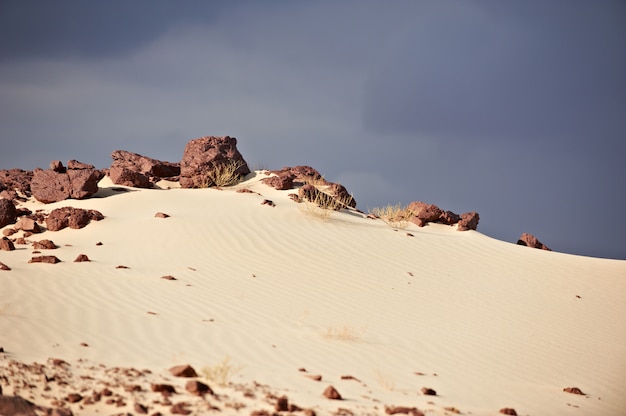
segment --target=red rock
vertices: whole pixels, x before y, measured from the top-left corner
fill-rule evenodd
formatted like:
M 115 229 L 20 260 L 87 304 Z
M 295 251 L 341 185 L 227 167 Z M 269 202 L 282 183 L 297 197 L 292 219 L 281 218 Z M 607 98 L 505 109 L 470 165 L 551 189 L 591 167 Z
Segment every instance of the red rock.
M 7 237 L 11 236 L 16 233 L 18 231 L 12 228 L 7 228 L 3 230 L 3 235 Z
M 33 171 L 26 171 L 19 169 L 12 169 L 8 170 L 0 170 L 0 196 L 12 200 L 18 199 L 23 200 L 25 199 L 17 195 L 17 191 L 29 197 L 31 196 L 30 185 L 33 175 Z
M 6 225 L 15 223 L 17 219 L 17 211 L 14 204 L 11 200 L 4 198 L 0 198 L 0 228 L 5 227 Z
M 407 414 L 413 416 L 424 416 L 424 413 L 419 410 L 415 407 L 393 406 L 389 407 L 385 405 L 385 413 L 388 414 Z
M 171 216 L 167 214 L 162 212 L 157 212 L 155 215 L 156 218 L 168 218 Z
M 577 387 L 567 387 L 563 389 L 563 391 L 568 393 L 580 395 L 586 395 Z
M 58 173 L 64 173 L 66 172 L 66 168 L 65 168 L 60 160 L 55 160 L 50 162 L 50 169 Z
M 160 278 L 167 280 L 177 280 L 176 278 L 170 275 L 165 275 L 167 276 L 163 276 Z M 197 375 L 195 376 L 189 376 L 192 377 L 196 377 Z
M 333 400 L 342 400 L 342 398 L 338 391 L 332 386 L 329 385 L 322 394 L 327 398 Z
M 75 403 L 80 401 L 84 398 L 79 394 L 77 393 L 69 393 L 66 400 L 71 403 Z
M 527 246 L 527 247 L 540 249 L 548 251 L 552 250 L 546 246 L 537 239 L 533 234 L 523 233 L 518 240 L 517 243 L 519 245 Z
M 156 383 L 158 384 L 151 384 L 151 390 L 154 392 L 176 393 L 175 389 L 172 385 L 166 384 L 160 384 Z
M 31 258 L 28 263 L 44 263 L 55 264 L 60 262 L 60 260 L 55 256 L 37 256 Z
M 53 241 L 46 239 L 33 243 L 33 247 L 35 250 L 48 249 L 55 249 L 57 248 L 56 244 Z
M 461 231 L 476 230 L 479 220 L 479 214 L 473 211 L 467 213 L 461 214 L 461 219 L 458 223 L 457 231 Z
M 25 245 L 27 244 L 26 240 L 22 237 L 20 237 L 15 240 L 15 244 L 21 245 Z
M 287 396 L 282 396 L 277 399 L 275 406 L 275 410 L 278 411 L 289 411 L 289 405 Z
M 517 416 L 515 409 L 511 408 L 503 408 L 499 410 L 499 413 L 507 415 Z
M 330 183 L 327 190 L 335 199 L 339 201 L 343 204 L 348 206 L 352 208 L 356 208 L 356 202 L 353 197 L 349 194 L 347 190 L 343 185 L 336 183 Z
M 67 173 L 70 183 L 70 188 L 69 197 L 75 199 L 84 199 L 94 194 L 98 191 L 98 182 L 102 179 L 103 175 L 101 171 L 93 169 L 72 170 L 68 170 Z
M 112 180 L 115 184 L 129 186 L 145 188 L 150 187 L 152 181 L 157 181 L 164 178 L 174 178 L 180 175 L 180 164 L 157 160 L 138 154 L 122 150 L 116 150 L 110 155 L 113 160 L 109 173 Z
M 187 409 L 187 406 L 189 406 L 189 404 L 184 402 L 180 402 L 175 404 L 170 408 L 170 412 L 173 414 L 178 414 L 187 415 L 192 413 L 191 410 Z
M 53 169 L 44 170 L 40 169 L 35 170 L 30 184 L 30 188 L 33 196 L 40 202 L 49 203 L 61 201 L 70 198 L 79 199 L 83 199 L 92 195 L 98 191 L 98 182 L 103 176 L 102 172 L 95 170 L 93 166 L 74 161 L 70 161 L 73 168 L 65 170 L 57 165 L 57 161 L 53 161 L 51 165 Z
M 461 217 L 457 214 L 451 211 L 444 211 L 441 215 L 438 222 L 448 225 L 452 225 L 457 223 L 460 221 Z
M 148 412 L 148 408 L 142 404 L 136 403 L 134 405 L 134 411 L 139 414 L 147 414 Z
M 57 231 L 65 228 L 69 226 L 70 228 L 77 229 L 83 228 L 93 220 L 96 221 L 102 220 L 104 217 L 101 213 L 95 210 L 87 210 L 79 208 L 67 207 L 54 209 L 45 220 L 48 230 L 53 231 Z
M 419 201 L 412 201 L 406 208 L 413 213 L 413 217 L 409 220 L 414 223 L 420 227 L 422 227 L 429 222 L 437 222 L 440 218 L 444 212 L 437 206 L 433 204 L 429 204 Z
M 0 415 L 32 416 L 36 416 L 37 406 L 33 403 L 21 397 L 17 396 L 0 396 Z
M 72 159 L 67 162 L 67 169 L 72 170 L 91 170 L 96 168 L 93 165 L 80 162 L 76 160 Z
M 250 173 L 250 169 L 240 153 L 237 149 L 237 138 L 226 136 L 222 137 L 208 136 L 192 140 L 186 145 L 180 167 L 180 185 L 184 188 L 196 188 L 201 187 L 206 180 L 207 176 L 215 171 L 218 167 L 228 163 L 234 163 L 239 166 L 234 173 L 244 176 Z
M 88 257 L 87 255 L 83 254 L 79 254 L 75 260 L 73 261 L 76 262 L 89 262 L 91 261 Z
M 17 230 L 29 231 L 35 233 L 40 233 L 41 229 L 38 224 L 33 218 L 27 217 L 20 217 L 17 221 L 14 227 Z
M 12 241 L 6 237 L 2 237 L 0 240 L 0 250 L 8 251 L 12 251 L 15 250 L 15 247 Z
M 427 395 L 434 396 L 438 395 L 437 394 L 435 390 L 431 388 L 423 387 L 421 390 L 422 394 Z
M 260 204 L 265 205 L 267 205 L 271 207 L 275 207 L 276 206 L 274 202 L 270 200 L 266 199 Z
M 10 268 L 5 264 L 1 262 L 0 263 L 0 270 L 6 271 L 10 271 L 12 269 Z
M 203 396 L 204 394 L 208 394 L 213 395 L 214 393 L 208 385 L 203 383 L 196 380 L 190 380 L 185 384 L 185 389 L 192 394 L 199 396 Z
M 189 365 L 180 365 L 169 368 L 169 372 L 176 377 L 196 377 L 198 376 L 194 368 Z
M 267 178 L 263 178 L 261 181 L 265 184 L 274 188 L 278 190 L 284 190 L 293 189 L 294 185 L 293 181 L 294 177 L 291 175 L 278 175 Z

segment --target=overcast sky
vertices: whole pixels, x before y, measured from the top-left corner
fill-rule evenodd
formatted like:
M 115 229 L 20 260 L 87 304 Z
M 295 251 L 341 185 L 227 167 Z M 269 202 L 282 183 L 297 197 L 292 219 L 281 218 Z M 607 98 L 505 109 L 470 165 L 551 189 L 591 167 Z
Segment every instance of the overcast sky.
M 76 159 L 104 168 L 111 165 L 110 153 L 118 148 L 169 161 L 179 161 L 188 140 L 207 135 L 237 136 L 240 150 L 251 168 L 277 168 L 301 164 L 312 165 L 328 179 L 346 185 L 363 211 L 377 206 L 421 200 L 460 213 L 474 210 L 480 213 L 479 232 L 513 243 L 527 231 L 556 251 L 626 260 L 626 2 L 620 0 L 428 1 L 193 1 L 138 0 L 72 1 L 0 0 L 0 169 L 47 167 L 52 159 Z

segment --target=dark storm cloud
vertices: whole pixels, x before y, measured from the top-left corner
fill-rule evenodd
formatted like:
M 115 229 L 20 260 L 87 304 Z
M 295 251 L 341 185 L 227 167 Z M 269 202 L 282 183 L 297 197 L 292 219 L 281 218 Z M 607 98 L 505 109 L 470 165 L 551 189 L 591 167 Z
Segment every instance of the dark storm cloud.
M 623 46 L 626 38 L 626 2 L 532 1 L 525 2 L 475 2 L 469 7 L 443 7 L 425 9 L 415 25 L 408 30 L 401 44 L 386 57 L 387 64 L 371 79 L 363 114 L 366 125 L 380 131 L 407 132 L 435 136 L 439 139 L 454 138 L 478 139 L 553 140 L 575 141 L 601 137 L 604 142 L 621 142 L 626 123 L 624 111 L 626 107 L 626 50 Z

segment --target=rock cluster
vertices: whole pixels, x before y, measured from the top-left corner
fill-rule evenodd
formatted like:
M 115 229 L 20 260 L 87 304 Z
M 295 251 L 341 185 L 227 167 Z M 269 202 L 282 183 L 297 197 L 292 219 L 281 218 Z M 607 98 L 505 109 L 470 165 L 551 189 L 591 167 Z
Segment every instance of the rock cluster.
M 66 169 L 60 161 L 52 161 L 49 170 L 36 169 L 33 173 L 33 177 L 30 183 L 30 189 L 34 197 L 39 201 L 45 203 L 49 203 L 56 202 L 71 198 L 76 199 L 83 199 L 92 195 L 98 191 L 98 183 L 104 175 L 101 171 L 95 169 L 94 166 L 79 162 L 75 160 L 70 160 Z
M 211 186 L 212 184 L 210 179 L 215 172 L 223 170 L 230 164 L 233 168 L 233 174 L 238 175 L 242 177 L 250 173 L 250 169 L 237 148 L 237 142 L 236 138 L 228 136 L 219 137 L 213 136 L 207 136 L 189 141 L 184 150 L 183 156 L 180 166 L 180 184 L 182 188 L 195 188 Z
M 470 212 L 458 215 L 451 211 L 445 211 L 441 209 L 436 205 L 432 204 L 428 204 L 420 201 L 413 201 L 406 207 L 411 213 L 410 221 L 421 227 L 430 222 L 440 223 L 448 225 L 457 224 L 458 231 L 476 230 L 479 222 L 479 214 L 476 212 Z
M 88 210 L 79 208 L 67 207 L 63 207 L 52 210 L 45 220 L 47 229 L 51 231 L 58 231 L 67 227 L 74 229 L 79 229 L 84 227 L 92 221 L 101 221 L 104 217 L 99 211 L 93 210 Z
M 8 170 L 0 170 L 0 197 L 12 200 L 16 199 L 19 200 L 24 200 L 24 198 L 18 195 L 18 192 L 27 197 L 31 197 L 30 184 L 33 176 L 33 172 L 19 169 L 12 169 Z
M 152 183 L 162 179 L 171 179 L 175 180 L 180 174 L 180 164 L 157 160 L 134 153 L 122 150 L 116 150 L 110 155 L 113 160 L 109 170 L 109 175 L 113 183 L 120 185 L 142 188 L 148 188 L 152 186 Z

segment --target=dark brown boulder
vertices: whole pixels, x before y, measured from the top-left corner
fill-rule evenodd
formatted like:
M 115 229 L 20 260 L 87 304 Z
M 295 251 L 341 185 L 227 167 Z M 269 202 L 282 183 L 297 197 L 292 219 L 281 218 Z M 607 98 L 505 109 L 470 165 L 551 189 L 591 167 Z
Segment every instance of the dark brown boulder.
M 173 375 L 177 377 L 196 377 L 198 376 L 194 368 L 189 365 L 179 365 L 173 367 L 169 369 L 169 372 Z
M 68 169 L 63 168 L 63 165 L 58 161 L 51 162 L 51 169 L 46 170 L 38 169 L 34 170 L 30 186 L 32 194 L 39 202 L 48 203 L 56 202 L 71 198 L 78 199 L 83 199 L 92 195 L 98 191 L 98 183 L 103 176 L 102 172 L 96 169 L 91 165 L 85 164 L 74 160 L 68 161 Z
M 479 220 L 479 214 L 473 211 L 471 212 L 461 214 L 461 218 L 459 222 L 458 221 L 458 226 L 457 230 L 460 231 L 476 230 Z
M 152 183 L 147 176 L 139 172 L 135 171 L 129 169 L 124 167 L 112 166 L 109 170 L 109 175 L 113 183 L 120 185 L 139 188 L 148 188 L 152 187 Z
M 1 262 L 0 263 L 0 270 L 9 271 L 11 270 L 10 267 L 9 267 L 5 264 Z M 1 395 L 1 390 L 0 393 Z
M 11 200 L 4 198 L 0 198 L 0 229 L 6 225 L 15 223 L 17 216 L 17 212 L 15 206 Z
M 37 410 L 40 410 L 38 406 L 31 402 L 19 396 L 8 396 L 0 395 L 0 415 L 4 415 L 9 416 L 9 415 L 24 416 L 34 416 L 38 415 Z
M 49 231 L 57 231 L 67 227 L 78 229 L 85 227 L 91 221 L 98 221 L 103 219 L 104 217 L 101 213 L 95 210 L 88 210 L 70 207 L 63 207 L 52 210 L 45 221 Z
M 138 154 L 122 150 L 116 150 L 110 155 L 113 160 L 110 169 L 109 174 L 114 184 L 137 187 L 146 188 L 151 186 L 152 181 L 156 181 L 166 178 L 174 178 L 180 175 L 180 164 L 157 160 Z
M 263 183 L 278 190 L 285 190 L 292 189 L 296 186 L 300 186 L 305 184 L 314 183 L 321 185 L 325 185 L 329 184 L 316 169 L 309 166 L 299 165 L 301 166 L 287 167 L 283 167 L 282 169 L 278 170 L 269 171 L 269 173 L 277 175 L 262 179 Z
M 278 190 L 288 190 L 294 188 L 294 181 L 293 183 L 294 177 L 288 174 L 283 175 L 272 176 L 267 178 L 264 178 L 260 181 L 265 184 L 274 188 Z
M 431 388 L 425 387 L 424 386 L 421 390 L 422 394 L 427 395 L 436 396 L 437 394 L 435 390 Z
M 176 392 L 175 388 L 172 385 L 168 384 L 157 383 L 155 384 L 151 384 L 151 391 L 155 392 L 166 393 L 171 393 L 175 394 Z
M 37 250 L 44 249 L 55 249 L 57 248 L 56 244 L 52 241 L 47 239 L 45 239 L 33 243 L 33 249 Z
M 28 263 L 42 263 L 55 264 L 60 262 L 60 260 L 55 256 L 37 256 L 31 258 Z
M 441 215 L 439 219 L 439 222 L 447 225 L 452 225 L 457 223 L 460 221 L 461 217 L 457 214 L 451 211 L 444 211 Z
M 0 240 L 0 250 L 7 251 L 11 251 L 15 250 L 15 247 L 12 241 L 6 237 L 2 237 Z
M 338 183 L 330 183 L 327 190 L 336 200 L 345 205 L 356 209 L 356 202 L 354 198 L 348 192 L 346 188 L 342 185 Z
M 250 169 L 240 153 L 237 149 L 237 138 L 226 136 L 222 137 L 208 136 L 192 140 L 186 145 L 180 167 L 180 183 L 182 188 L 195 188 L 212 185 L 209 178 L 217 171 L 224 168 L 230 164 L 236 167 L 234 174 L 242 177 L 250 173 Z
M 551 251 L 551 249 L 546 246 L 537 239 L 534 235 L 526 233 L 523 233 L 520 237 L 517 242 L 518 245 L 521 245 L 533 248 L 542 249 L 542 250 Z

